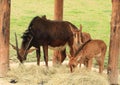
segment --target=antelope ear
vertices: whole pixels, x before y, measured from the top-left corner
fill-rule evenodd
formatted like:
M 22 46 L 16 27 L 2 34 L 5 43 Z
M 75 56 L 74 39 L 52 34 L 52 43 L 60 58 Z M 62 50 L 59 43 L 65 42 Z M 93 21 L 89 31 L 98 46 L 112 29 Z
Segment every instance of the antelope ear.
M 35 50 L 37 50 L 37 48 L 32 48 L 34 49 L 30 49 L 26 52 L 29 53 L 33 52 Z
M 80 23 L 80 30 L 82 33 L 82 25 Z
M 14 50 L 17 50 L 17 47 L 10 43 L 10 44 Z

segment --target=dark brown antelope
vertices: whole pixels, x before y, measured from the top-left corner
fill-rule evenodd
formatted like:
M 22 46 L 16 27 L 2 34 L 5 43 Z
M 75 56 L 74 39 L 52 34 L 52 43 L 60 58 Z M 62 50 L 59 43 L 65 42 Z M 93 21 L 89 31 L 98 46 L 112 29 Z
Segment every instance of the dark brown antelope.
M 74 54 L 73 47 L 74 37 L 73 39 L 74 32 L 78 31 L 76 26 L 75 26 L 71 23 L 67 21 L 59 21 L 47 20 L 46 17 L 40 18 L 42 17 L 36 16 L 38 17 L 34 17 L 32 21 L 30 23 L 27 30 L 24 33 L 22 37 L 22 42 L 20 50 L 18 47 L 17 40 L 16 41 L 17 53 L 18 59 L 19 59 L 21 63 L 25 60 L 26 60 L 26 57 L 28 53 L 28 51 L 32 46 L 36 48 L 37 63 L 39 66 L 40 58 L 40 47 L 41 45 L 43 47 L 44 59 L 47 67 L 48 65 L 48 47 L 57 48 L 55 49 L 59 48 L 57 49 L 62 50 L 64 49 L 67 43 L 70 48 L 70 53 L 72 57 Z

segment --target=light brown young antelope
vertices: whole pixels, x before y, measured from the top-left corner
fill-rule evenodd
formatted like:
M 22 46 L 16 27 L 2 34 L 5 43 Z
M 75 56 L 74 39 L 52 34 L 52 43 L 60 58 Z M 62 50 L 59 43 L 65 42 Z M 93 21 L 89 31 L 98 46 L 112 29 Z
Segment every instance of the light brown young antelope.
M 89 69 L 91 69 L 92 65 L 92 61 L 94 57 L 95 58 L 99 66 L 99 73 L 103 73 L 102 72 L 104 68 L 104 60 L 107 47 L 105 43 L 103 42 L 105 41 L 99 40 L 91 40 L 87 41 L 87 42 L 83 44 L 83 46 L 79 48 L 75 55 L 76 56 L 71 57 L 70 62 L 69 60 L 70 71 L 73 72 L 73 70 L 79 63 L 83 63 L 84 61 L 85 66 Z

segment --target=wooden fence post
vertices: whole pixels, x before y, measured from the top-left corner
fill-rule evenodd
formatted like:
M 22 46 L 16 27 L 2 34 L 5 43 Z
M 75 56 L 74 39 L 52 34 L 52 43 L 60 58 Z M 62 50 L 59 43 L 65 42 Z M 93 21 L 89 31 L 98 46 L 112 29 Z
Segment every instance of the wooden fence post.
M 0 77 L 5 77 L 9 67 L 9 34 L 10 34 L 9 32 L 10 28 L 9 30 L 10 26 L 10 5 L 11 1 L 9 0 L 0 0 Z
M 119 60 L 120 56 L 120 0 L 112 0 L 112 10 L 111 25 L 110 40 L 109 56 L 108 65 L 108 72 L 107 70 L 109 79 L 110 82 L 110 85 L 118 85 L 118 71 L 119 73 L 118 69 L 119 71 L 118 64 L 119 64 L 118 61 L 120 62 Z

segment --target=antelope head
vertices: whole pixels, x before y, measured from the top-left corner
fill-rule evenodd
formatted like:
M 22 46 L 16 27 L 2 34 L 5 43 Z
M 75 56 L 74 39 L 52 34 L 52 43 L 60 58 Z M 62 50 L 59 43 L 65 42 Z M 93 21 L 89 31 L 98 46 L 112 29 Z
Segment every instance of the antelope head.
M 75 68 L 76 66 L 77 68 L 78 62 L 76 61 L 76 57 L 73 57 L 70 55 L 67 56 L 70 58 L 69 63 L 70 70 L 72 73 Z
M 25 43 L 24 39 L 22 42 L 21 49 L 18 48 L 18 42 L 16 32 L 15 35 L 16 46 L 14 46 L 14 45 L 10 43 L 10 45 L 14 48 L 12 49 L 16 50 L 17 54 L 17 57 L 20 62 L 23 63 L 24 59 L 25 61 L 26 59 L 27 54 L 33 52 L 35 49 L 36 51 L 36 48 L 32 49 L 28 49 L 32 46 L 30 44 L 32 40 L 32 38 L 27 40 L 29 41 Z

